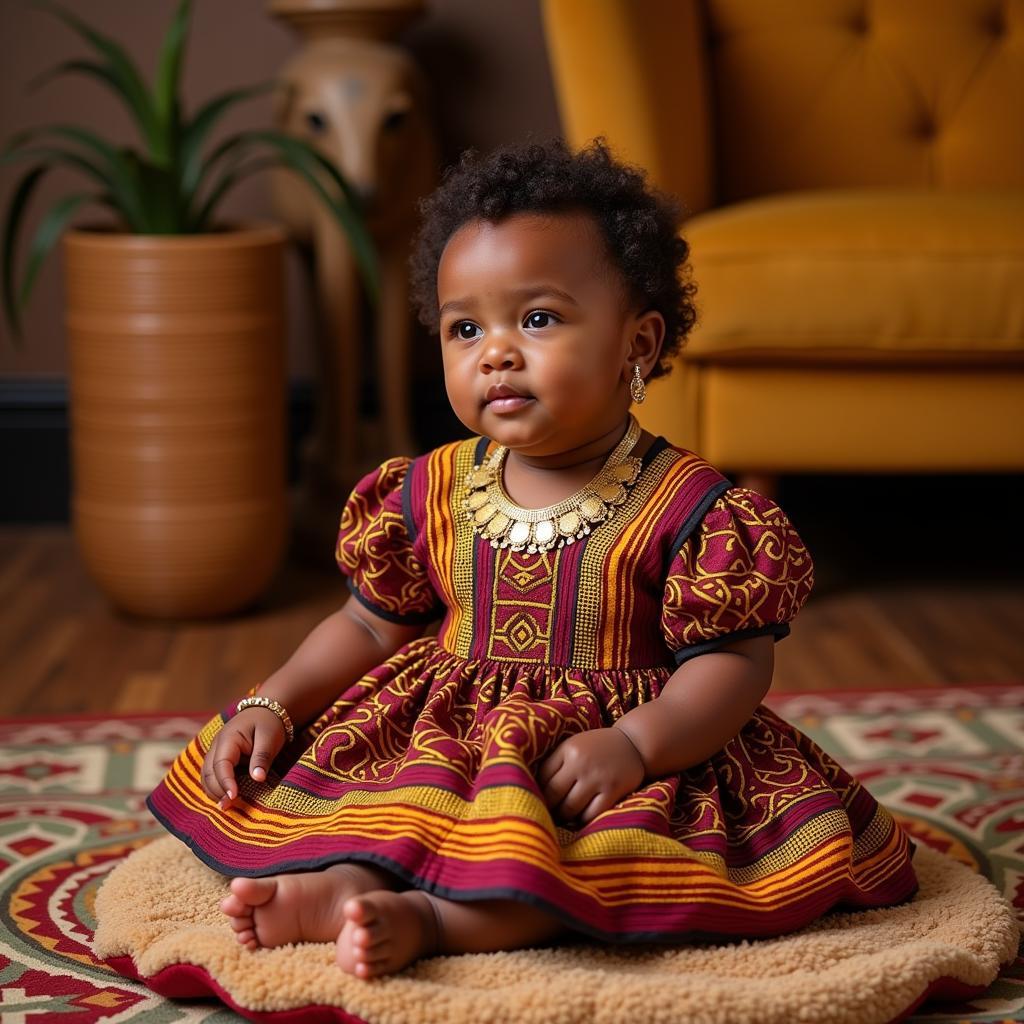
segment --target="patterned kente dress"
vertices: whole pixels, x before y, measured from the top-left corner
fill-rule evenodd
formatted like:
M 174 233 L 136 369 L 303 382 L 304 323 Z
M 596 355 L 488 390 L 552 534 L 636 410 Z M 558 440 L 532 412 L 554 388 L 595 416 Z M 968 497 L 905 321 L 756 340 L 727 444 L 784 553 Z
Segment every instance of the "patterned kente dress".
M 496 549 L 475 534 L 460 509 L 465 476 L 491 446 L 485 438 L 447 444 L 417 459 L 392 458 L 360 481 L 344 508 L 335 556 L 355 598 L 389 621 L 424 624 L 442 619 L 438 634 L 413 640 L 378 668 L 347 684 L 331 706 L 282 750 L 266 783 L 255 783 L 239 768 L 240 799 L 226 812 L 203 793 L 199 774 L 204 755 L 233 708 L 212 719 L 177 759 L 147 802 L 157 818 L 208 864 L 224 874 L 258 876 L 351 860 L 381 864 L 417 888 L 454 900 L 508 898 L 546 908 L 581 934 L 614 942 L 710 940 L 774 935 L 796 930 L 832 908 L 849 910 L 897 904 L 916 894 L 912 843 L 883 805 L 812 741 L 763 705 L 719 752 L 687 770 L 653 779 L 583 826 L 553 820 L 534 777 L 539 765 L 564 739 L 582 730 L 608 726 L 641 702 L 654 701 L 677 666 L 740 638 L 769 635 L 780 641 L 813 587 L 813 560 L 783 511 L 767 497 L 732 483 L 698 455 L 657 438 L 624 505 L 583 540 L 542 554 Z

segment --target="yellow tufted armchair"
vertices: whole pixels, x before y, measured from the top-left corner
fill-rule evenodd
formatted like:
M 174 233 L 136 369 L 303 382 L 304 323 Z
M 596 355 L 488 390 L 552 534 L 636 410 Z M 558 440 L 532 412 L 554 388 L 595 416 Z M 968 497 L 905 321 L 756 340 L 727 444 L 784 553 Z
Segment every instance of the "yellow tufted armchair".
M 1024 469 L 1024 0 L 540 0 L 565 134 L 575 147 L 602 133 L 618 156 L 646 167 L 655 183 L 681 197 L 690 214 L 684 233 L 691 245 L 701 320 L 669 377 L 652 384 L 639 416 L 648 428 L 700 453 L 747 485 L 771 494 L 779 472 L 1012 471 Z

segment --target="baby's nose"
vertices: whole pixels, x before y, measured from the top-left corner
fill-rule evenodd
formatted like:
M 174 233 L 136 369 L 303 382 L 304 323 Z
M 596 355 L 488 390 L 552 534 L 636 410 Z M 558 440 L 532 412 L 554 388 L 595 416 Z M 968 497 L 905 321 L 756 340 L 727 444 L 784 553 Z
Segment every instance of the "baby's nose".
M 517 346 L 507 338 L 491 336 L 488 340 L 488 344 L 483 347 L 482 362 L 485 366 L 496 369 L 507 368 L 517 365 L 521 359 L 521 355 Z

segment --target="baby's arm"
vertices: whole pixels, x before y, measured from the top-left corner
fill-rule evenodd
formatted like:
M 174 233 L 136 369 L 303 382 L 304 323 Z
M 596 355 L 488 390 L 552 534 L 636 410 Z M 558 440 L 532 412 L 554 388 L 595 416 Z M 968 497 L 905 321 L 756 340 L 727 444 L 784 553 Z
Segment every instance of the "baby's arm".
M 656 700 L 640 705 L 617 720 L 612 727 L 586 730 L 562 741 L 538 766 L 537 782 L 553 815 L 567 822 L 577 817 L 585 824 L 629 794 L 645 781 L 683 770 L 706 759 L 741 731 L 769 688 L 772 676 L 774 637 L 768 636 L 738 641 L 685 662 L 670 677 Z
M 278 701 L 286 709 L 297 730 L 316 718 L 346 686 L 395 653 L 400 647 L 424 633 L 424 625 L 406 625 L 389 622 L 350 597 L 344 606 L 317 625 L 283 666 L 266 679 L 258 688 L 258 694 Z M 249 754 L 249 774 L 258 781 L 264 781 L 266 772 L 285 740 L 284 725 L 274 712 L 262 707 L 250 707 L 233 716 L 217 736 L 205 758 L 202 776 L 207 793 L 226 807 L 238 794 L 234 768 L 244 754 Z
M 684 662 L 671 676 L 656 700 L 636 707 L 618 720 L 614 727 L 626 733 L 642 759 L 647 780 L 684 770 L 710 757 L 741 731 L 770 688 L 774 666 L 773 654 L 774 636 L 768 635 L 740 640 Z

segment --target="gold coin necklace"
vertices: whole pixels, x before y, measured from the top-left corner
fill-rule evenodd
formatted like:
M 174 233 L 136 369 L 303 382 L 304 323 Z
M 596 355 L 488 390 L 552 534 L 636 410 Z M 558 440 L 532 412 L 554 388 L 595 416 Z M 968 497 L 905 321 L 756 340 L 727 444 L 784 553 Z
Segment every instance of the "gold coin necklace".
M 493 548 L 509 548 L 514 551 L 541 552 L 573 543 L 587 535 L 600 523 L 613 518 L 615 509 L 624 503 L 642 468 L 642 458 L 629 455 L 642 434 L 639 424 L 631 413 L 627 431 L 593 479 L 575 494 L 554 505 L 539 509 L 525 509 L 512 502 L 502 487 L 502 469 L 509 449 L 501 445 L 466 475 L 462 507 L 475 532 L 489 541 Z

